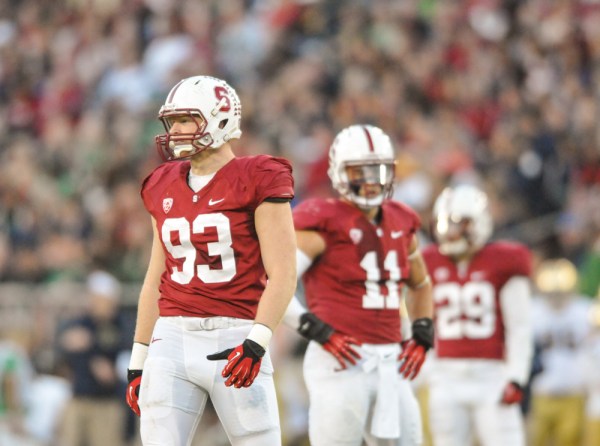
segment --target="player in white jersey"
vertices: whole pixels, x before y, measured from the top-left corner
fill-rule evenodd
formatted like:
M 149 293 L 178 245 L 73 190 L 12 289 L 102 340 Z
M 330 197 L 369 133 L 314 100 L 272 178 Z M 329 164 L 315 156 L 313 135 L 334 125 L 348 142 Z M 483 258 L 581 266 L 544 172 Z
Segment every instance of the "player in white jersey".
M 589 320 L 590 300 L 576 295 L 577 272 L 575 266 L 566 259 L 548 259 L 539 264 L 536 274 L 536 285 L 537 291 L 533 307 L 533 323 L 535 340 L 540 352 L 541 372 L 535 376 L 532 382 L 532 401 L 531 410 L 533 446 L 545 446 L 554 443 L 563 446 L 577 446 L 581 444 L 584 422 L 585 394 L 585 370 L 583 366 L 584 346 L 591 330 Z

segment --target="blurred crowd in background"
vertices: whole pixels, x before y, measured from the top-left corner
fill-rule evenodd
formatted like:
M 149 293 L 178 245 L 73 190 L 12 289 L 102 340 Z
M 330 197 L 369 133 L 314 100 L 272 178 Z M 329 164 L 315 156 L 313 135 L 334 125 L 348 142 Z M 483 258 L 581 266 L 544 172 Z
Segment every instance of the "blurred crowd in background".
M 577 293 L 590 302 L 599 293 L 600 273 L 600 2 L 593 0 L 404 0 L 5 0 L 0 8 L 0 337 L 20 344 L 35 376 L 40 370 L 73 381 L 73 367 L 59 345 L 61 326 L 88 310 L 82 288 L 69 288 L 72 282 L 83 286 L 92 271 L 103 270 L 122 284 L 121 311 L 130 318 L 149 255 L 152 227 L 139 195 L 141 181 L 160 161 L 154 147 L 154 136 L 164 130 L 155 117 L 170 87 L 183 77 L 205 73 L 226 79 L 237 90 L 242 102 L 242 139 L 233 146 L 238 155 L 265 153 L 286 157 L 293 163 L 297 202 L 311 196 L 332 194 L 327 175 L 327 151 L 335 133 L 347 125 L 364 122 L 377 125 L 391 136 L 397 149 L 397 183 L 393 197 L 417 209 L 423 219 L 423 241 L 427 243 L 431 203 L 445 185 L 473 181 L 485 189 L 491 200 L 497 236 L 527 243 L 538 259 L 567 258 L 578 270 Z M 287 393 L 284 412 L 300 433 L 305 429 L 301 389 Z M 281 337 L 282 351 L 291 354 L 299 340 L 292 334 Z M 132 341 L 132 320 L 121 326 L 126 343 Z M 22 305 L 35 310 L 20 318 L 9 311 Z M 12 359 L 6 371 L 17 367 Z M 56 440 L 39 439 L 44 445 Z

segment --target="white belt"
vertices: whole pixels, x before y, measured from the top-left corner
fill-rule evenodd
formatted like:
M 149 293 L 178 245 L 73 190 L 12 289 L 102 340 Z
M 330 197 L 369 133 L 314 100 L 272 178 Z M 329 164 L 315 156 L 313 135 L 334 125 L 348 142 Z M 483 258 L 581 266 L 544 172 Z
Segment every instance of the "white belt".
M 252 320 L 241 319 L 229 317 L 209 317 L 205 318 L 195 317 L 173 316 L 168 316 L 166 317 L 160 317 L 165 321 L 181 327 L 187 330 L 193 331 L 208 330 L 221 329 L 244 326 L 253 324 Z
M 378 377 L 376 401 L 371 424 L 371 432 L 375 437 L 388 439 L 400 437 L 400 408 L 398 382 L 397 359 L 400 352 L 400 346 L 397 344 L 375 345 L 363 344 L 361 349 L 369 354 L 362 365 L 363 372 L 369 373 L 377 368 Z

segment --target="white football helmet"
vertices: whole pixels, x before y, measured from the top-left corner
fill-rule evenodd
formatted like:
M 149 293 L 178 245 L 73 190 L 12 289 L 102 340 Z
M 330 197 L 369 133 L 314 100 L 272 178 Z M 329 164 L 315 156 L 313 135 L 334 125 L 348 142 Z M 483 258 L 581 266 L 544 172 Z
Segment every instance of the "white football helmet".
M 493 224 L 488 205 L 487 195 L 479 189 L 471 185 L 463 185 L 444 189 L 434 203 L 433 212 L 434 226 L 433 231 L 441 253 L 446 255 L 459 256 L 469 252 L 475 252 L 485 245 L 492 233 Z
M 334 187 L 342 196 L 351 201 L 359 207 L 365 209 L 380 206 L 385 198 L 389 197 L 391 193 L 394 179 L 395 161 L 394 150 L 390 138 L 379 128 L 369 125 L 354 125 L 344 129 L 337 134 L 330 148 L 328 174 Z M 360 192 L 363 185 L 372 185 L 381 186 L 371 195 Z
M 160 109 L 158 117 L 166 128 L 166 133 L 155 137 L 157 149 L 162 157 L 166 161 L 177 159 L 188 158 L 208 148 L 217 149 L 229 140 L 239 138 L 242 132 L 240 128 L 241 118 L 241 106 L 239 98 L 234 89 L 226 81 L 208 76 L 195 76 L 182 80 L 171 89 L 164 104 Z M 195 118 L 198 125 L 194 133 L 169 134 L 173 117 L 187 115 Z

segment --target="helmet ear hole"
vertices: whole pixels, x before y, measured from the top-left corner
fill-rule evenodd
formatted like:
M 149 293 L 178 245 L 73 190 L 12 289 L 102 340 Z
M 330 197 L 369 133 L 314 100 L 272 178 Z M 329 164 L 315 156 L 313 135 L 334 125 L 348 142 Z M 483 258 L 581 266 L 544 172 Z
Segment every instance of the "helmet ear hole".
M 228 123 L 228 119 L 223 119 L 225 120 L 220 121 L 219 126 L 218 124 L 219 129 L 223 129 L 227 124 Z

